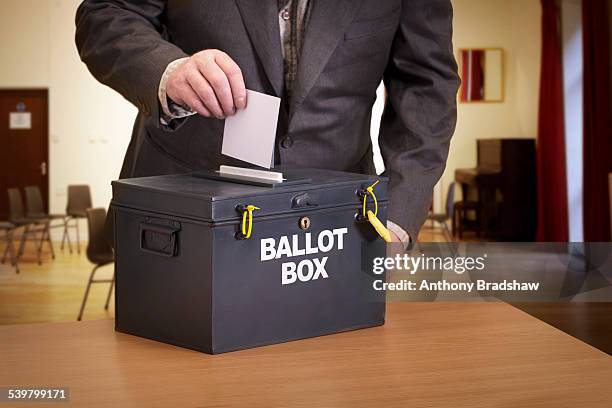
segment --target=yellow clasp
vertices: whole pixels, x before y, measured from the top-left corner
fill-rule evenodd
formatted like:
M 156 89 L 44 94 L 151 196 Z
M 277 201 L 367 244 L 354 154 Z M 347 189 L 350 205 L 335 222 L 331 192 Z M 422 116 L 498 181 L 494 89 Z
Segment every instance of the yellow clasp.
M 368 210 L 367 213 L 368 220 L 383 240 L 388 243 L 392 242 L 391 237 L 389 230 L 388 230 L 371 210 Z
M 369 222 L 374 228 L 384 241 L 388 243 L 391 242 L 391 236 L 388 230 L 377 217 L 378 213 L 378 203 L 377 198 L 374 192 L 374 188 L 379 184 L 380 180 L 378 180 L 365 189 L 363 200 L 362 213 L 363 211 L 363 218 Z M 374 212 L 367 209 L 367 200 L 368 196 L 371 196 L 374 202 Z
M 261 209 L 253 205 L 248 205 L 244 208 L 242 218 L 242 223 L 241 230 L 243 239 L 249 239 L 252 233 L 253 219 L 253 211 Z
M 372 197 L 375 205 L 375 209 L 374 214 L 376 217 L 378 213 L 378 202 L 376 196 L 374 192 L 374 189 L 380 181 L 378 180 L 369 186 L 365 189 L 365 193 L 363 197 L 363 208 L 362 210 L 364 219 L 367 219 L 367 201 L 368 195 Z

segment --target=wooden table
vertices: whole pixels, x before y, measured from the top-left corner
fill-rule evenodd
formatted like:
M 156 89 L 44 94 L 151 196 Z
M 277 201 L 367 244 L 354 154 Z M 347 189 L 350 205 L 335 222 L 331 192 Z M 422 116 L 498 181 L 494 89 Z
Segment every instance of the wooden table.
M 119 407 L 223 407 L 227 406 L 264 407 L 284 406 L 303 407 L 610 407 L 612 399 L 612 357 L 508 305 L 500 303 L 454 303 L 396 304 L 389 305 L 387 326 L 214 356 L 208 355 L 114 332 L 112 320 L 84 322 L 9 326 L 0 327 L 0 386 L 66 386 L 70 388 L 71 403 L 56 406 Z M 53 405 L 37 403 L 31 406 L 42 407 Z

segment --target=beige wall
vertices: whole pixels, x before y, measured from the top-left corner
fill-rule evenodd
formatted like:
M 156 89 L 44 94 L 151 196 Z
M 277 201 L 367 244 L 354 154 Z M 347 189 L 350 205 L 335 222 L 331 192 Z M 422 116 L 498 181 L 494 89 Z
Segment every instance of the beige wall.
M 455 169 L 476 167 L 476 139 L 511 137 L 532 138 L 536 137 L 539 87 L 541 41 L 540 36 L 540 2 L 536 0 L 453 0 L 455 13 L 454 26 L 454 44 L 457 56 L 460 48 L 475 48 L 500 47 L 505 50 L 505 102 L 498 103 L 459 104 L 457 130 L 451 146 L 447 169 L 436 192 L 435 201 L 436 208 L 442 209 L 447 187 L 453 180 Z
M 51 159 L 52 191 L 54 199 L 52 203 L 58 211 L 65 205 L 65 185 L 82 182 L 93 185 L 94 205 L 107 206 L 111 196 L 110 181 L 117 178 L 130 136 L 137 110 L 117 93 L 95 81 L 79 58 L 74 42 L 74 16 L 79 0 L 51 0 L 50 5 L 50 71 Z
M 112 91 L 97 83 L 79 60 L 74 44 L 74 14 L 79 0 L 22 0 L 0 2 L 0 32 L 2 36 L 3 62 L 0 66 L 0 87 L 48 87 L 50 92 L 50 186 L 52 211 L 62 211 L 65 205 L 65 186 L 72 183 L 87 183 L 93 187 L 94 205 L 105 206 L 111 197 L 110 181 L 117 177 L 124 152 L 128 142 L 136 109 Z M 454 169 L 461 167 L 473 167 L 476 163 L 475 139 L 486 137 L 535 137 L 539 72 L 540 34 L 540 12 L 538 0 L 453 0 L 455 8 L 455 47 L 503 47 L 506 52 L 506 102 L 499 104 L 472 104 L 459 106 L 459 121 L 456 135 L 452 144 L 448 167 L 436 196 L 436 206 L 442 207 L 442 193 L 453 179 Z
M 74 45 L 74 16 L 79 0 L 21 0 L 0 2 L 0 34 L 2 39 L 3 61 L 0 65 L 0 87 L 44 87 L 49 89 L 50 125 L 50 169 L 50 205 L 53 212 L 64 211 L 66 202 L 66 188 L 67 184 L 84 183 L 92 186 L 94 206 L 106 206 L 111 196 L 110 181 L 117 177 L 124 152 L 127 146 L 136 110 L 119 95 L 96 82 L 80 61 Z
M 2 44 L 2 61 L 0 65 L 0 87 L 47 87 L 49 80 L 48 60 L 49 61 L 48 41 L 49 25 L 47 0 L 21 0 L 19 1 L 6 1 L 0 2 L 0 36 Z

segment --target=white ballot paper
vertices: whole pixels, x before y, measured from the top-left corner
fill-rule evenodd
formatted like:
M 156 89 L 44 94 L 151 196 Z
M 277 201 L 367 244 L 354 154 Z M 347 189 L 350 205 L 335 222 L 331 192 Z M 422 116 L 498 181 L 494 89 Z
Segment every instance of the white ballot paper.
M 226 118 L 222 147 L 222 154 L 269 169 L 273 166 L 273 157 L 280 104 L 280 98 L 253 91 L 247 89 L 247 108 L 238 111 L 234 116 Z

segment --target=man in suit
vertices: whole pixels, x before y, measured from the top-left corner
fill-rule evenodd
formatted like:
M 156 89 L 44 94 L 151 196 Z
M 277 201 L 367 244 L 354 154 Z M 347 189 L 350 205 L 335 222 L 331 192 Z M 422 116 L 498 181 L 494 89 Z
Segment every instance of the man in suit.
M 76 15 L 76 42 L 82 59 L 96 78 L 117 91 L 140 109 L 120 177 L 132 177 L 185 172 L 195 169 L 216 169 L 222 164 L 241 165 L 220 154 L 224 119 L 247 105 L 245 88 L 282 97 L 275 161 L 284 166 L 309 167 L 367 173 L 374 173 L 370 128 L 371 112 L 379 82 L 383 79 L 388 96 L 380 129 L 379 142 L 390 181 L 389 228 L 397 240 L 407 243 L 417 235 L 429 208 L 433 187 L 443 172 L 456 119 L 457 68 L 452 49 L 452 6 L 447 0 L 84 0 Z

